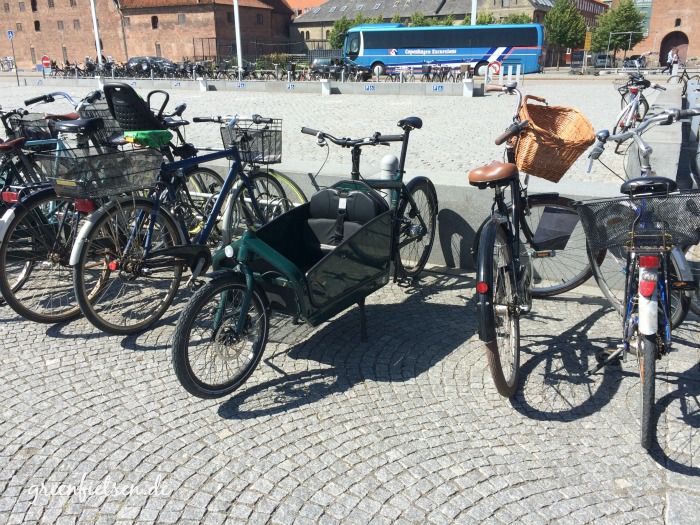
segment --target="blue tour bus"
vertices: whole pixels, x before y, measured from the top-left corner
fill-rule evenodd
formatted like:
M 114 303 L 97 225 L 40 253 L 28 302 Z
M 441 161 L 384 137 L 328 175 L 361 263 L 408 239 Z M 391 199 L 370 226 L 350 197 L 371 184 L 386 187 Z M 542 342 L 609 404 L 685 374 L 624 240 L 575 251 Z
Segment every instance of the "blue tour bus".
M 421 66 L 428 64 L 458 68 L 462 64 L 470 64 L 477 75 L 484 76 L 490 64 L 497 63 L 493 68 L 496 73 L 503 66 L 520 64 L 522 73 L 540 72 L 541 66 L 544 30 L 541 24 L 457 26 L 408 27 L 401 24 L 364 24 L 350 28 L 345 37 L 344 48 L 345 56 L 361 65 L 370 67 L 374 73 L 383 74 L 386 70 L 399 66 L 409 66 L 419 72 Z

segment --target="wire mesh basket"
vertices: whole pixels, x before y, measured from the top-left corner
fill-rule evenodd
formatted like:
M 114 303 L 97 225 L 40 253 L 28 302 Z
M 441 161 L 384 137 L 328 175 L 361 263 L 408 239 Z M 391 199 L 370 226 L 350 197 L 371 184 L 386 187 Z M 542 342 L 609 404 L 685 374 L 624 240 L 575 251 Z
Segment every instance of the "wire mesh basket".
M 621 93 L 625 93 L 628 89 L 629 80 L 628 76 L 623 78 L 614 79 L 613 84 L 616 90 Z
M 646 248 L 667 249 L 673 246 L 688 246 L 697 244 L 700 240 L 700 191 L 659 196 L 631 197 L 580 202 L 575 203 L 590 249 L 596 252 L 609 248 L 622 246 L 632 249 Z
M 66 149 L 48 153 L 39 153 L 34 156 L 46 178 L 51 181 L 58 196 L 66 198 L 84 199 L 106 197 L 154 187 L 163 159 L 161 152 L 153 149 L 138 149 L 99 154 L 83 149 Z
M 123 130 L 117 121 L 110 112 L 106 101 L 99 100 L 91 105 L 79 108 L 78 112 L 81 118 L 94 118 L 98 117 L 103 119 L 104 124 L 104 128 L 91 136 L 98 144 L 110 144 L 114 139 L 123 135 Z
M 281 162 L 282 154 L 282 119 L 272 119 L 272 123 L 264 123 L 256 124 L 253 119 L 239 118 L 221 127 L 221 134 L 224 147 L 228 149 L 234 145 L 238 147 L 239 153 L 243 162 L 254 164 L 269 164 Z
M 45 118 L 45 113 L 29 113 L 24 115 L 12 115 L 8 120 L 8 124 L 17 137 L 23 137 L 29 140 L 44 140 L 57 138 L 57 133 L 52 121 Z M 52 144 L 49 148 L 54 148 Z

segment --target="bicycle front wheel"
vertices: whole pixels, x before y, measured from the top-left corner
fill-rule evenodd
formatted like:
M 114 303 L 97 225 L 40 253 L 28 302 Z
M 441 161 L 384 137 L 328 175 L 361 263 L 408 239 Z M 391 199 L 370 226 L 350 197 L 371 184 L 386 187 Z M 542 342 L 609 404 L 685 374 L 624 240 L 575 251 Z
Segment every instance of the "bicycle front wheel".
M 215 278 L 201 288 L 191 297 L 176 324 L 172 348 L 172 362 L 176 376 L 184 388 L 192 395 L 207 399 L 222 397 L 239 388 L 249 377 L 261 359 L 267 341 L 269 326 L 269 311 L 264 295 L 252 289 L 248 307 L 243 306 L 247 290 L 246 286 L 237 274 L 227 274 Z M 237 330 L 242 318 L 242 330 Z
M 528 195 L 521 223 L 521 252 L 526 251 L 530 253 L 532 268 L 532 297 L 549 297 L 569 291 L 579 286 L 589 279 L 592 274 L 588 258 L 585 233 L 573 205 L 574 200 L 559 196 L 535 195 Z
M 639 345 L 637 349 L 640 378 L 641 402 L 641 446 L 646 449 L 651 448 L 654 435 L 654 419 L 653 414 L 654 410 L 655 396 L 656 344 L 657 335 L 648 336 L 639 334 L 638 339 Z
M 129 335 L 143 331 L 160 319 L 172 302 L 178 289 L 184 266 L 174 255 L 157 255 L 159 251 L 179 245 L 183 242 L 180 232 L 171 216 L 162 208 L 156 215 L 152 201 L 141 197 L 132 197 L 113 203 L 109 208 L 98 211 L 88 231 L 77 240 L 78 258 L 73 270 L 73 276 L 76 298 L 83 313 L 94 326 L 107 333 L 118 335 Z
M 438 205 L 437 196 L 434 186 L 426 179 L 417 179 L 415 183 L 411 180 L 406 188 L 410 195 L 413 202 L 406 197 L 402 197 L 397 211 L 397 237 L 398 247 L 396 261 L 398 275 L 412 278 L 418 275 L 426 265 L 433 245 L 436 228 Z
M 478 292 L 480 324 L 488 330 L 494 330 L 495 338 L 485 342 L 488 367 L 497 390 L 503 397 L 511 397 L 517 389 L 519 372 L 519 353 L 520 347 L 519 318 L 516 312 L 515 296 L 517 284 L 514 279 L 512 252 L 506 233 L 501 226 L 494 226 L 492 222 L 482 230 L 478 251 L 477 280 L 488 287 L 483 294 Z
M 52 189 L 45 189 L 39 194 L 31 196 L 25 204 L 17 206 L 4 217 L 10 221 L 0 244 L 0 292 L 7 303 L 16 313 L 31 321 L 42 323 L 54 323 L 69 320 L 78 316 L 81 312 L 74 297 L 72 271 L 68 262 L 74 239 L 86 216 L 76 210 L 73 201 L 58 198 Z
M 682 92 L 682 96 L 686 95 L 687 87 L 687 82 L 683 77 L 682 75 L 674 75 L 668 78 L 667 83 L 670 84 L 681 84 L 683 85 Z

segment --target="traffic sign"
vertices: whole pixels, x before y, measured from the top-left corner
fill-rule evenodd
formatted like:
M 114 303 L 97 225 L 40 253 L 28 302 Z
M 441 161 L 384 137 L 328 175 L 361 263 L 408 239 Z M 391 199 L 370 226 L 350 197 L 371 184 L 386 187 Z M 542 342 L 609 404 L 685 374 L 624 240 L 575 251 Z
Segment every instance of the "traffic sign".
M 12 30 L 8 30 L 7 33 L 9 39 L 12 40 L 13 40 L 14 36 L 14 31 Z
M 42 58 L 42 66 L 45 68 L 50 68 L 51 66 L 51 62 L 49 57 L 45 55 Z
M 584 45 L 583 49 L 587 51 L 591 50 L 592 37 L 592 33 L 593 32 L 589 31 L 586 33 Z

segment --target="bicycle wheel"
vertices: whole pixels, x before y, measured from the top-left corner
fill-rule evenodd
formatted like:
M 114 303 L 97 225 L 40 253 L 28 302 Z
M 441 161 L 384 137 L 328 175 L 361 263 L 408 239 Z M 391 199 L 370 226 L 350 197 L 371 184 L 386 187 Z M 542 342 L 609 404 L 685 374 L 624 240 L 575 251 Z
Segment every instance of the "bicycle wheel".
M 117 335 L 127 335 L 141 332 L 160 319 L 172 302 L 178 289 L 184 264 L 171 255 L 144 256 L 148 247 L 150 253 L 182 244 L 181 234 L 170 214 L 161 208 L 155 217 L 153 203 L 148 198 L 132 196 L 114 203 L 98 211 L 91 220 L 91 227 L 76 240 L 77 257 L 73 269 L 73 276 L 76 298 L 83 313 L 94 326 L 105 332 Z M 145 246 L 150 232 L 150 246 Z
M 198 233 L 203 229 L 206 222 L 218 197 L 224 182 L 220 175 L 215 171 L 204 167 L 196 166 L 185 172 L 187 191 L 185 192 L 181 185 L 176 188 L 176 206 L 179 214 L 184 220 L 191 238 L 195 239 Z M 206 243 L 211 247 L 218 246 L 221 241 L 221 231 L 217 224 L 211 232 Z
M 674 75 L 670 77 L 669 77 L 667 81 L 668 84 L 683 84 L 682 92 L 682 96 L 686 95 L 687 87 L 687 82 L 682 75 Z
M 517 389 L 519 370 L 519 318 L 515 311 L 515 293 L 517 285 L 512 268 L 513 260 L 510 246 L 507 241 L 506 231 L 499 225 L 491 223 L 482 230 L 478 252 L 477 281 L 488 286 L 487 293 L 478 293 L 480 321 L 480 336 L 484 325 L 495 335 L 494 339 L 485 342 L 488 367 L 497 390 L 503 397 L 511 397 Z
M 635 127 L 637 119 L 634 115 L 630 116 L 630 112 L 632 111 L 631 105 L 627 110 L 622 113 L 620 117 L 616 122 L 613 131 L 613 135 L 627 131 L 630 127 Z M 615 149 L 615 153 L 620 146 L 619 143 Z
M 700 283 L 700 244 L 689 247 L 685 252 L 685 258 L 689 265 L 696 283 Z M 692 292 L 689 308 L 696 315 L 700 316 L 700 287 Z
M 286 200 L 289 209 L 308 202 L 308 199 L 301 188 L 289 177 L 283 173 L 267 167 L 266 169 L 257 171 L 252 177 L 257 180 L 261 177 L 268 178 L 272 176 L 282 189 L 282 194 Z
M 573 200 L 562 196 L 528 195 L 527 205 L 523 212 L 521 223 L 521 257 L 526 250 L 532 255 L 531 260 L 533 276 L 531 293 L 533 297 L 549 297 L 572 290 L 587 281 L 592 275 L 588 258 L 585 233 L 573 205 Z
M 395 261 L 399 275 L 412 278 L 418 275 L 426 265 L 433 245 L 436 228 L 438 206 L 437 195 L 434 187 L 429 180 L 422 178 L 410 181 L 406 188 L 413 200 L 412 204 L 408 198 L 402 196 L 397 212 L 396 219 L 397 224 L 396 239 L 398 244 L 397 255 Z
M 269 309 L 264 295 L 253 289 L 241 334 L 235 332 L 241 316 L 246 288 L 239 275 L 229 273 L 213 279 L 197 291 L 188 302 L 177 322 L 173 338 L 172 361 L 176 376 L 184 388 L 192 395 L 207 399 L 225 396 L 240 387 L 247 379 L 260 361 L 267 341 L 269 326 Z
M 593 275 L 599 287 L 612 306 L 620 315 L 624 315 L 624 309 L 628 306 L 624 296 L 626 275 L 627 248 L 616 247 L 593 254 L 589 252 L 589 260 Z M 690 297 L 684 290 L 672 290 L 670 294 L 671 324 L 672 328 L 678 327 L 685 318 L 690 307 Z M 670 257 L 671 265 L 669 269 L 669 282 L 677 281 L 680 274 L 677 262 L 672 252 Z
M 637 109 L 637 113 L 636 120 L 639 122 L 643 121 L 649 110 L 649 105 L 647 100 L 642 96 L 639 101 Z M 632 101 L 633 95 L 628 92 L 621 96 L 621 109 L 623 109 Z
M 225 245 L 241 236 L 244 231 L 249 228 L 256 229 L 292 208 L 292 203 L 287 197 L 281 185 L 273 175 L 260 171 L 249 176 L 250 186 L 253 192 L 252 196 L 246 186 L 241 183 L 234 191 L 230 198 L 231 199 L 224 213 L 223 222 L 223 235 Z M 259 217 L 253 205 L 254 199 L 257 203 L 263 216 Z
M 54 323 L 68 320 L 79 316 L 80 312 L 73 290 L 72 271 L 69 265 L 69 258 L 74 239 L 86 216 L 76 210 L 74 201 L 58 198 L 52 189 L 46 189 L 31 196 L 22 204 L 16 206 L 4 217 L 9 220 L 0 245 L 0 292 L 7 303 L 16 313 L 28 320 L 41 323 Z
M 656 342 L 657 335 L 648 336 L 644 335 L 638 335 L 638 361 L 640 377 L 641 403 L 641 446 L 646 449 L 651 448 L 654 435 L 654 420 L 653 416 L 655 400 Z

